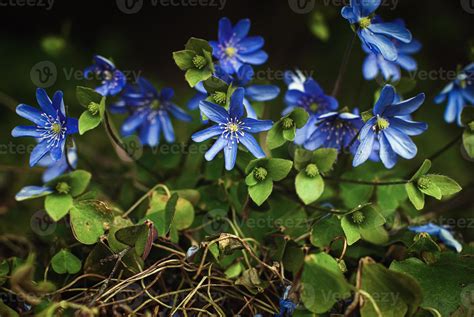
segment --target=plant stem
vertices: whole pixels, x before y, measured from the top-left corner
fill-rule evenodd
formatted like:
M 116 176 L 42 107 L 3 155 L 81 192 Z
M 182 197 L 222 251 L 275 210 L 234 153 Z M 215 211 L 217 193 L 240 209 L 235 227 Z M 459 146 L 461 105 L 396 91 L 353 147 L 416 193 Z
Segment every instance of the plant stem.
M 403 181 L 385 181 L 381 182 L 373 181 L 367 181 L 355 180 L 340 178 L 336 178 L 325 176 L 323 176 L 323 179 L 330 181 L 342 183 L 349 183 L 362 185 L 373 186 L 383 186 L 398 185 L 402 185 L 407 183 L 410 182 L 405 180 Z
M 357 34 L 355 31 L 351 41 L 348 45 L 344 54 L 342 62 L 340 66 L 339 72 L 332 93 L 332 97 L 336 98 L 339 91 L 340 85 L 347 68 L 349 60 L 355 41 Z

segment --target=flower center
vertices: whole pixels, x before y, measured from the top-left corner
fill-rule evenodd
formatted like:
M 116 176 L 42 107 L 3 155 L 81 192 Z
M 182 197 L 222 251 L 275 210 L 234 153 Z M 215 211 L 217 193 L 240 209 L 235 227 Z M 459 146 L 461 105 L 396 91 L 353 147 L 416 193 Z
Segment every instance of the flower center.
M 371 18 L 369 17 L 364 17 L 359 20 L 359 24 L 360 28 L 364 29 L 370 26 L 371 24 Z
M 64 182 L 60 182 L 56 185 L 56 189 L 58 193 L 63 194 L 68 194 L 70 190 L 70 186 L 66 183 Z
M 430 187 L 431 183 L 430 179 L 424 176 L 423 176 L 417 180 L 417 184 L 420 189 L 428 189 Z
M 227 100 L 227 96 L 225 92 L 216 91 L 212 96 L 216 103 L 221 104 L 225 104 L 226 100 Z
M 161 105 L 159 101 L 160 100 L 154 99 L 156 100 L 153 100 L 150 106 L 150 107 L 152 110 L 156 110 L 160 109 Z
M 319 173 L 318 167 L 314 164 L 310 164 L 306 166 L 305 171 L 306 175 L 311 178 L 312 178 L 316 177 Z
M 193 59 L 193 63 L 196 67 L 196 68 L 200 69 L 204 68 L 207 64 L 207 60 L 202 56 L 200 55 L 196 55 Z
M 223 128 L 222 136 L 226 139 L 228 139 L 232 141 L 232 143 L 236 142 L 239 143 L 240 141 L 240 137 L 243 137 L 245 134 L 244 130 L 246 129 L 250 129 L 250 127 L 246 127 L 243 122 L 239 121 L 239 119 L 237 118 L 230 118 L 227 123 L 219 125 Z
M 53 123 L 51 127 L 51 131 L 55 134 L 59 134 L 61 130 L 61 125 L 58 123 Z
M 226 55 L 229 57 L 233 57 L 236 53 L 236 49 L 234 47 L 230 46 L 226 48 L 225 51 Z
M 376 126 L 379 131 L 383 130 L 388 128 L 390 124 L 388 120 L 379 116 L 377 116 Z
M 67 127 L 62 124 L 59 117 L 59 112 L 56 117 L 43 113 L 42 116 L 46 122 L 43 126 L 37 126 L 38 131 L 41 131 L 41 140 L 47 140 L 48 147 L 56 147 L 60 142 L 66 134 Z
M 91 102 L 88 106 L 88 110 L 92 115 L 96 115 L 99 111 L 99 104 L 95 103 L 96 102 Z
M 319 108 L 319 104 L 315 102 L 312 102 L 309 107 L 309 108 L 312 112 L 316 112 Z
M 268 174 L 267 170 L 266 169 L 262 167 L 257 167 L 259 168 L 255 168 L 253 172 L 255 178 L 259 181 L 264 181 L 266 178 Z
M 113 77 L 113 76 L 112 72 L 111 72 L 107 70 L 106 70 L 104 71 L 103 72 L 103 76 L 104 80 L 108 81 L 112 79 Z
M 292 128 L 294 126 L 294 122 L 293 119 L 286 117 L 288 118 L 284 118 L 282 122 L 282 125 L 285 130 Z
M 360 211 L 357 211 L 352 214 L 352 220 L 357 224 L 362 224 L 364 222 L 365 218 L 364 214 Z

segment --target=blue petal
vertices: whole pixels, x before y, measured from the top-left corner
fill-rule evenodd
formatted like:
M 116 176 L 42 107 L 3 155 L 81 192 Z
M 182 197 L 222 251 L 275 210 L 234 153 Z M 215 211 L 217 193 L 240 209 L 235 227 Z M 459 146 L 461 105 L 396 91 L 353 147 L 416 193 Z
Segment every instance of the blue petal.
M 198 108 L 201 101 L 205 100 L 207 98 L 207 94 L 206 94 L 199 92 L 197 93 L 196 93 L 188 103 L 188 105 L 187 105 L 190 110 L 194 110 Z
M 368 27 L 372 32 L 385 35 L 390 36 L 404 43 L 408 43 L 412 41 L 412 35 L 409 30 L 402 25 L 398 23 L 389 23 L 383 22 L 385 23 L 373 23 Z M 367 0 L 362 0 L 365 1 Z
M 244 98 L 243 103 L 248 119 L 249 118 L 257 119 L 257 115 L 254 109 L 250 103 L 246 98 Z
M 231 118 L 240 118 L 243 116 L 244 112 L 244 108 L 243 103 L 245 92 L 244 88 L 237 88 L 233 93 L 230 98 L 230 103 L 229 114 Z
M 143 111 L 141 111 L 135 113 L 131 116 L 125 120 L 121 128 L 121 130 L 122 134 L 127 135 L 136 130 L 146 119 L 147 112 Z
M 379 139 L 380 148 L 379 152 L 380 158 L 382 162 L 386 168 L 390 169 L 394 167 L 397 161 L 397 156 L 396 154 L 391 147 L 387 139 L 383 133 L 381 133 Z
M 460 116 L 460 110 L 458 109 L 462 109 L 464 104 L 463 98 L 461 94 L 457 91 L 452 91 L 450 94 L 449 92 L 447 106 L 445 111 L 444 118 L 446 122 L 450 123 L 455 122 L 456 118 Z
M 391 62 L 386 60 L 382 57 L 380 56 L 378 61 L 380 69 L 383 75 L 385 80 L 387 81 L 391 80 L 396 82 L 400 80 L 401 76 L 401 72 L 400 68 L 395 62 Z
M 296 129 L 296 133 L 294 143 L 300 145 L 304 144 L 304 143 L 313 133 L 317 128 L 316 125 L 317 120 L 318 122 L 318 117 L 314 115 L 311 115 L 306 124 L 301 128 L 300 129 Z
M 226 110 L 222 107 L 207 101 L 202 101 L 199 106 L 200 109 L 203 114 L 212 121 L 219 124 L 224 124 L 228 122 L 229 115 Z
M 225 147 L 229 141 L 223 137 L 222 136 L 217 139 L 217 140 L 205 154 L 205 156 L 204 156 L 207 161 L 209 161 L 213 160 L 218 153 Z
M 318 129 L 314 131 L 312 135 L 304 142 L 304 146 L 307 150 L 312 151 L 322 147 L 328 136 L 326 132 L 321 131 Z
M 367 17 L 373 13 L 374 13 L 376 9 L 380 6 L 381 0 L 359 0 L 360 2 L 360 10 L 361 16 Z
M 376 55 L 372 53 L 368 55 L 364 61 L 363 66 L 363 75 L 366 80 L 371 80 L 375 78 L 378 74 L 379 70 L 378 71 L 377 59 Z
M 241 62 L 254 65 L 260 65 L 265 63 L 268 59 L 268 54 L 262 50 L 260 50 L 250 53 L 242 53 L 238 55 L 238 58 Z
M 247 133 L 245 135 L 240 138 L 240 142 L 247 148 L 252 155 L 259 159 L 265 157 L 265 153 L 264 152 L 256 140 L 253 136 Z
M 290 105 L 297 105 L 301 99 L 305 97 L 306 96 L 304 92 L 297 90 L 288 90 L 285 95 L 285 102 Z
M 356 167 L 360 165 L 366 161 L 372 153 L 372 149 L 374 144 L 375 136 L 375 132 L 371 129 L 369 129 L 365 137 L 366 138 L 361 139 L 359 147 L 358 147 L 353 160 L 353 166 Z
M 28 105 L 23 104 L 19 104 L 16 109 L 16 113 L 20 116 L 34 123 L 39 126 L 43 126 L 46 122 L 44 117 L 41 112 L 37 109 Z
M 54 192 L 51 188 L 40 186 L 27 186 L 23 188 L 16 194 L 15 198 L 17 201 L 21 201 L 25 200 L 39 197 L 44 196 L 50 194 Z
M 237 76 L 239 80 L 241 86 L 245 86 L 252 80 L 254 76 L 254 72 L 253 68 L 249 65 L 246 64 L 239 68 L 238 73 L 237 71 Z
M 263 37 L 259 36 L 251 36 L 253 37 L 248 37 L 242 40 L 239 44 L 239 52 L 244 53 L 249 53 L 254 52 L 260 49 L 264 46 L 264 41 Z
M 399 53 L 404 54 L 412 54 L 416 53 L 420 51 L 422 47 L 422 44 L 417 40 L 413 39 L 410 43 L 400 43 L 399 47 L 398 48 Z
M 147 128 L 147 140 L 146 144 L 147 144 L 152 147 L 157 146 L 159 143 L 161 128 L 160 122 L 157 120 L 152 120 L 154 121 L 150 122 Z
M 354 12 L 353 8 L 350 6 L 344 6 L 341 11 L 341 15 L 346 19 L 352 24 L 356 23 L 358 19 L 358 17 Z
M 318 96 L 324 94 L 323 90 L 315 80 L 311 78 L 310 78 L 305 81 L 304 86 L 305 93 L 306 93 L 313 96 Z
M 53 106 L 57 111 L 58 109 L 64 118 L 66 117 L 65 106 L 63 98 L 63 92 L 61 91 L 56 91 L 54 95 L 53 96 L 52 102 Z
M 38 163 L 38 161 L 42 159 L 49 151 L 48 143 L 46 139 L 37 144 L 31 153 L 30 158 L 30 166 L 32 167 Z
M 401 67 L 407 71 L 415 71 L 417 68 L 417 63 L 415 59 L 408 55 L 400 54 L 399 55 L 397 61 L 397 62 Z
M 44 112 L 49 115 L 56 117 L 57 115 L 56 109 L 54 108 L 50 98 L 48 96 L 45 90 L 41 88 L 38 88 L 36 92 L 36 98 L 39 105 L 43 111 Z
M 72 118 L 68 117 L 66 123 L 67 133 L 68 135 L 78 133 L 78 121 L 76 118 Z
M 168 143 L 173 143 L 175 140 L 175 136 L 174 131 L 171 120 L 168 115 L 165 111 L 160 111 L 159 115 L 158 115 L 161 125 L 162 129 L 165 139 Z
M 393 86 L 389 85 L 385 85 L 382 90 L 380 96 L 375 105 L 373 109 L 373 114 L 376 115 L 383 115 L 386 110 L 388 106 L 392 104 L 395 98 L 395 90 Z
M 223 43 L 228 41 L 232 36 L 233 32 L 231 23 L 229 19 L 225 17 L 219 20 L 218 35 L 218 39 L 220 43 Z
M 175 118 L 182 121 L 188 122 L 192 121 L 192 117 L 179 107 L 174 104 L 169 104 L 167 109 L 168 109 Z
M 273 122 L 270 120 L 258 120 L 251 118 L 246 118 L 243 120 L 244 126 L 249 128 L 248 132 L 253 134 L 270 130 L 273 126 Z
M 100 67 L 109 70 L 111 70 L 115 68 L 115 65 L 109 60 L 99 55 L 95 55 L 93 58 L 95 64 Z
M 230 171 L 234 168 L 236 161 L 238 146 L 238 144 L 234 142 L 231 141 L 230 140 L 224 148 L 224 152 L 225 166 L 226 170 Z
M 398 130 L 394 128 L 389 127 L 381 132 L 386 136 L 389 143 L 392 148 L 397 154 L 406 159 L 411 159 L 415 157 L 417 153 L 417 147 L 409 137 L 405 134 Z
M 428 224 L 420 226 L 412 226 L 408 228 L 411 231 L 418 233 L 427 233 L 431 235 L 436 237 L 438 236 L 440 231 L 442 228 L 434 224 L 430 223 L 428 223 Z
M 280 91 L 279 87 L 271 85 L 252 85 L 250 86 L 245 88 L 245 90 L 246 96 L 255 101 L 268 101 L 273 99 L 277 97 Z
M 474 87 L 468 87 L 464 89 L 461 92 L 463 96 L 467 101 L 470 105 L 474 105 L 474 91 Z M 469 88 L 473 88 L 473 89 L 469 89 Z
M 250 29 L 251 23 L 249 19 L 243 19 L 239 21 L 238 22 L 235 26 L 234 25 L 233 32 L 237 39 L 242 39 L 246 37 L 247 36 Z
M 13 129 L 11 133 L 13 137 L 28 137 L 41 138 L 43 132 L 36 127 L 32 126 L 18 126 Z
M 57 146 L 53 147 L 50 148 L 50 156 L 53 161 L 57 161 L 61 160 L 64 156 L 65 150 L 65 139 L 62 139 Z
M 377 119 L 376 117 L 373 117 L 367 121 L 364 125 L 360 131 L 359 136 L 360 139 L 364 139 L 367 135 L 370 129 L 371 131 L 373 127 L 376 123 Z
M 461 244 L 457 241 L 449 231 L 443 228 L 442 227 L 439 233 L 439 237 L 440 239 L 445 245 L 454 249 L 459 253 L 461 252 L 463 248 Z
M 418 109 L 424 102 L 425 98 L 425 94 L 421 93 L 416 96 L 407 100 L 401 102 L 393 105 L 389 107 L 387 107 L 384 113 L 385 116 L 403 116 L 408 115 L 412 113 Z
M 382 54 L 384 58 L 390 61 L 394 61 L 398 58 L 397 50 L 393 42 L 386 36 L 380 34 L 376 34 L 371 31 L 367 29 L 362 29 L 359 33 L 359 35 L 363 41 L 366 43 L 373 52 Z
M 161 101 L 168 101 L 172 99 L 174 95 L 174 90 L 171 88 L 163 88 L 161 91 Z
M 207 140 L 211 138 L 222 134 L 223 131 L 222 127 L 218 126 L 219 125 L 215 125 L 210 127 L 203 130 L 197 132 L 192 135 L 192 140 L 195 142 L 202 142 Z
M 399 130 L 407 135 L 411 136 L 415 136 L 421 134 L 427 130 L 429 126 L 425 123 L 421 122 L 416 122 L 408 120 L 405 120 L 401 118 L 400 118 L 395 117 L 390 119 L 390 126 Z

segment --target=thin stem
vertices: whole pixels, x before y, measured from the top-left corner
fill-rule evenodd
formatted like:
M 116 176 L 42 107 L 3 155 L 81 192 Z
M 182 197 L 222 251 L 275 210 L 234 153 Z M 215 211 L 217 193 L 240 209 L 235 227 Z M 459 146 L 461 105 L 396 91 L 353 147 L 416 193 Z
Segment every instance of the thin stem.
M 149 190 L 128 209 L 122 216 L 122 218 L 125 218 L 134 210 L 153 192 L 158 188 L 163 188 L 169 198 L 171 196 L 170 193 L 169 189 L 164 185 L 162 184 L 157 184 Z
M 330 181 L 342 183 L 349 183 L 362 185 L 373 186 L 382 186 L 399 185 L 403 185 L 408 183 L 410 182 L 405 180 L 403 181 L 386 181 L 382 182 L 372 181 L 368 181 L 354 180 L 341 178 L 337 178 L 325 176 L 323 176 L 323 179 Z
M 340 85 L 341 83 L 347 68 L 349 60 L 355 41 L 356 36 L 358 35 L 354 31 L 354 35 L 351 41 L 347 47 L 339 70 L 338 76 L 336 80 L 335 85 L 332 92 L 332 96 L 336 98 L 339 91 Z

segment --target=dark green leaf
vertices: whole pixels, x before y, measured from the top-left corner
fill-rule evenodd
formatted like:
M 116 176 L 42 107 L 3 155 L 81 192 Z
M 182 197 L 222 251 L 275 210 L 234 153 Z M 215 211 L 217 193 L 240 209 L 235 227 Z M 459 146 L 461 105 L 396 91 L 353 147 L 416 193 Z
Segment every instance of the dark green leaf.
M 307 205 L 311 204 L 320 198 L 324 190 L 324 182 L 321 176 L 319 175 L 312 177 L 307 176 L 305 171 L 300 171 L 296 177 L 295 182 L 296 192 L 299 198 Z
M 336 149 L 328 148 L 323 148 L 325 149 L 320 149 L 316 150 L 313 154 L 313 161 L 317 166 L 319 170 L 321 173 L 325 173 L 329 172 L 332 168 L 337 159 L 337 155 L 338 153 Z
M 268 177 L 264 180 L 259 182 L 255 185 L 248 188 L 249 194 L 252 200 L 259 206 L 263 204 L 268 198 L 272 192 L 273 188 L 273 182 L 271 178 Z
M 420 210 L 424 208 L 424 194 L 412 183 L 408 183 L 405 185 L 405 189 L 407 193 L 409 199 L 413 205 L 417 210 Z
M 81 260 L 69 251 L 65 249 L 63 249 L 53 256 L 51 260 L 51 264 L 54 271 L 59 274 L 63 274 L 67 273 L 70 274 L 74 274 L 78 273 L 81 269 L 82 263 L 81 265 Z
M 69 211 L 73 205 L 73 198 L 68 194 L 63 194 L 53 193 L 53 194 L 46 196 L 45 203 L 45 209 L 49 216 L 56 222 L 63 218 Z

